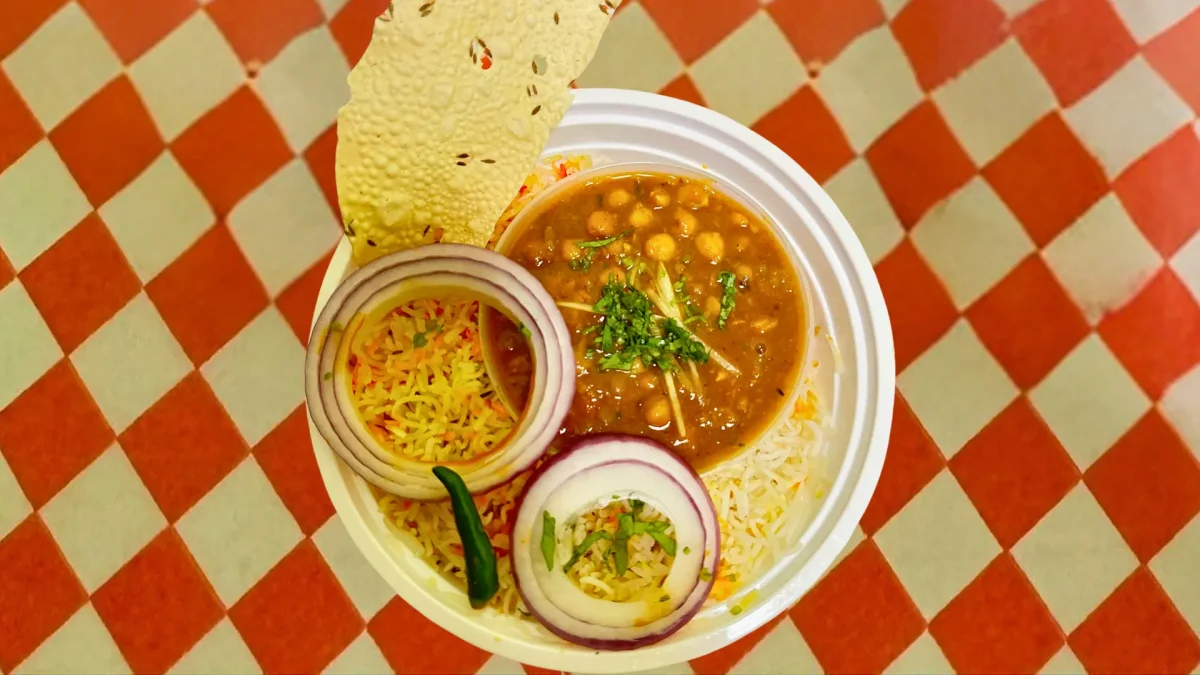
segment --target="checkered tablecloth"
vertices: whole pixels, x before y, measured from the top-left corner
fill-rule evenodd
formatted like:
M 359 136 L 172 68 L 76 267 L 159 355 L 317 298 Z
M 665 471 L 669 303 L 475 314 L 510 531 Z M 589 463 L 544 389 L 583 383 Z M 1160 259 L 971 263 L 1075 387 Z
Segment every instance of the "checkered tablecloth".
M 752 127 L 796 158 L 833 195 L 864 242 L 889 302 L 899 369 L 896 416 L 884 475 L 855 540 L 834 569 L 794 609 L 739 643 L 670 673 L 1193 672 L 1200 660 L 1200 89 L 1200 0 L 643 0 L 622 6 L 581 86 L 630 86 L 704 103 Z M 348 98 L 345 76 L 365 47 L 380 0 L 0 0 L 0 672 L 355 673 L 536 672 L 459 642 L 397 599 L 354 548 L 323 491 L 310 449 L 301 392 L 302 343 L 324 266 L 339 234 L 332 171 L 335 109 Z

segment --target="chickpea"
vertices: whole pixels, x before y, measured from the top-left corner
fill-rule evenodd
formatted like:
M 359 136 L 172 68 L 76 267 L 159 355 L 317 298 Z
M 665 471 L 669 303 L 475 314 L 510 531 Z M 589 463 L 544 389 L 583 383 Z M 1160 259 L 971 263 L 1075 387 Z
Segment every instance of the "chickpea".
M 753 270 L 749 265 L 743 264 L 739 264 L 734 267 L 734 272 L 738 282 L 744 285 L 749 283 L 753 275 Z
M 659 395 L 655 395 L 644 400 L 642 405 L 644 418 L 647 424 L 653 427 L 660 427 L 664 426 L 670 422 L 671 413 L 669 400 L 665 396 Z
M 695 215 L 688 211 L 681 209 L 676 209 L 674 216 L 676 220 L 677 224 L 675 231 L 682 236 L 689 237 L 697 233 L 699 229 L 698 221 Z
M 549 256 L 552 251 L 545 242 L 531 241 L 522 247 L 522 253 L 525 258 L 536 265 L 541 265 Z
M 670 205 L 671 201 L 671 197 L 667 191 L 661 188 L 656 188 L 651 191 L 651 198 L 655 206 L 662 208 Z
M 644 373 L 638 376 L 638 384 L 640 388 L 652 391 L 656 390 L 658 387 L 658 378 L 654 374 L 648 373 Z
M 718 262 L 723 258 L 725 250 L 723 238 L 719 232 L 703 232 L 696 239 L 696 247 L 698 252 L 706 258 L 714 262 Z
M 589 234 L 596 236 L 603 237 L 612 235 L 615 230 L 615 217 L 612 213 L 604 211 L 595 211 L 588 216 L 587 227 Z
M 676 252 L 676 243 L 671 235 L 664 233 L 658 233 L 650 237 L 646 242 L 644 248 L 646 255 L 652 259 L 663 262 L 671 260 L 674 256 Z
M 734 242 L 734 251 L 737 253 L 744 253 L 748 251 L 750 247 L 750 242 L 749 237 L 743 235 L 737 237 Z
M 633 209 L 629 216 L 629 223 L 636 228 L 641 228 L 650 225 L 654 219 L 654 214 L 652 210 L 639 203 Z
M 605 205 L 609 208 L 614 209 L 618 209 L 628 203 L 632 197 L 629 191 L 622 188 L 614 188 L 605 195 Z
M 577 245 L 580 240 L 574 239 L 567 239 L 562 242 L 559 250 L 562 260 L 569 262 L 580 259 L 584 254 L 583 249 Z
M 749 220 L 745 214 L 738 212 L 733 212 L 730 216 L 730 222 L 736 226 L 746 228 L 749 224 Z
M 704 308 L 705 313 L 714 316 L 718 314 L 720 310 L 720 301 L 714 296 L 709 296 L 705 297 Z
M 686 183 L 677 190 L 677 199 L 682 206 L 693 209 L 707 206 L 709 202 L 709 197 L 707 189 L 702 185 L 695 183 Z
M 623 284 L 625 281 L 625 271 L 617 267 L 608 267 L 600 271 L 599 278 L 602 282 L 607 283 L 610 279 L 619 284 Z

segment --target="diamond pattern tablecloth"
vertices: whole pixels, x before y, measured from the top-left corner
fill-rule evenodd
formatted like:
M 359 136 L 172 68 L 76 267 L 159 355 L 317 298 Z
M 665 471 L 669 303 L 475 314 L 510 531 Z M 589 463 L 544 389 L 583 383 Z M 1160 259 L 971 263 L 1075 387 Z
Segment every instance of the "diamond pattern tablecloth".
M 899 369 L 895 422 L 883 477 L 854 542 L 834 569 L 791 611 L 732 647 L 669 671 L 682 673 L 1195 672 L 1200 657 L 1200 0 L 643 0 L 622 6 L 581 86 L 620 86 L 656 91 L 709 105 L 772 139 L 828 188 L 864 242 L 889 302 Z M 302 344 L 322 271 L 339 234 L 332 171 L 335 111 L 348 95 L 344 77 L 365 47 L 382 0 L 0 0 L 0 672 L 519 673 L 522 667 L 457 641 L 395 597 L 354 548 L 323 491 L 308 442 L 301 387 Z

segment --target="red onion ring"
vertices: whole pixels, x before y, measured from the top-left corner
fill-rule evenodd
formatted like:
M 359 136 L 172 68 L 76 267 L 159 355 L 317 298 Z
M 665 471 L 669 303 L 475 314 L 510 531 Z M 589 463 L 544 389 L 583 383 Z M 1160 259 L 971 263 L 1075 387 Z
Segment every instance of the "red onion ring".
M 594 649 L 627 650 L 658 642 L 676 632 L 696 614 L 711 591 L 720 558 L 719 531 L 716 510 L 701 479 L 688 464 L 658 442 L 643 437 L 618 434 L 601 434 L 584 438 L 537 469 L 521 493 L 513 534 L 513 569 L 518 589 L 528 609 L 547 629 L 565 640 Z M 609 602 L 588 596 L 566 577 L 561 566 L 571 552 L 557 545 L 553 568 L 548 570 L 540 547 L 544 512 L 553 516 L 559 529 L 584 512 L 613 501 L 613 495 L 644 500 L 668 516 L 675 527 L 677 554 L 661 590 L 671 598 L 665 610 L 648 602 Z
M 350 275 L 339 285 L 319 315 L 309 341 L 305 367 L 306 402 L 315 426 L 334 452 L 361 477 L 382 490 L 408 499 L 431 500 L 447 497 L 445 488 L 431 473 L 432 464 L 396 455 L 379 443 L 366 428 L 351 399 L 347 364 L 350 345 L 364 318 L 381 309 L 443 289 L 461 290 L 498 310 L 527 329 L 535 366 L 529 403 L 508 440 L 490 452 L 467 461 L 445 463 L 461 475 L 471 493 L 482 493 L 515 478 L 540 458 L 556 435 L 574 396 L 574 357 L 568 329 L 551 296 L 527 270 L 497 253 L 466 245 L 436 244 L 380 257 Z

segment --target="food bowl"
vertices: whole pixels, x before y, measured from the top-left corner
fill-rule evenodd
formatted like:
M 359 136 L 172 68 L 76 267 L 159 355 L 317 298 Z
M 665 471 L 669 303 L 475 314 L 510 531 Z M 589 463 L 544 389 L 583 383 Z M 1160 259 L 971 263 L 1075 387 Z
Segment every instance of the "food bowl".
M 482 649 L 533 666 L 575 672 L 628 672 L 650 669 L 694 659 L 736 641 L 790 607 L 820 578 L 849 540 L 873 493 L 883 464 L 890 427 L 895 381 L 893 342 L 882 294 L 868 259 L 850 226 L 819 185 L 784 153 L 753 132 L 718 113 L 674 99 L 632 91 L 593 89 L 577 91 L 574 103 L 545 148 L 544 155 L 591 155 L 597 164 L 652 163 L 661 171 L 710 177 L 720 191 L 757 210 L 775 229 L 802 279 L 812 333 L 806 363 L 816 360 L 822 365 L 808 373 L 821 397 L 826 433 L 826 489 L 813 506 L 793 549 L 731 598 L 707 606 L 679 632 L 657 644 L 625 652 L 594 651 L 562 641 L 537 623 L 470 607 L 465 592 L 424 562 L 414 541 L 399 537 L 385 522 L 366 483 L 340 461 L 309 422 L 318 465 L 330 497 L 357 547 L 404 600 L 442 628 Z M 343 240 L 330 262 L 317 301 L 317 314 L 350 269 L 350 246 Z M 730 608 L 739 602 L 745 611 L 734 614 Z

